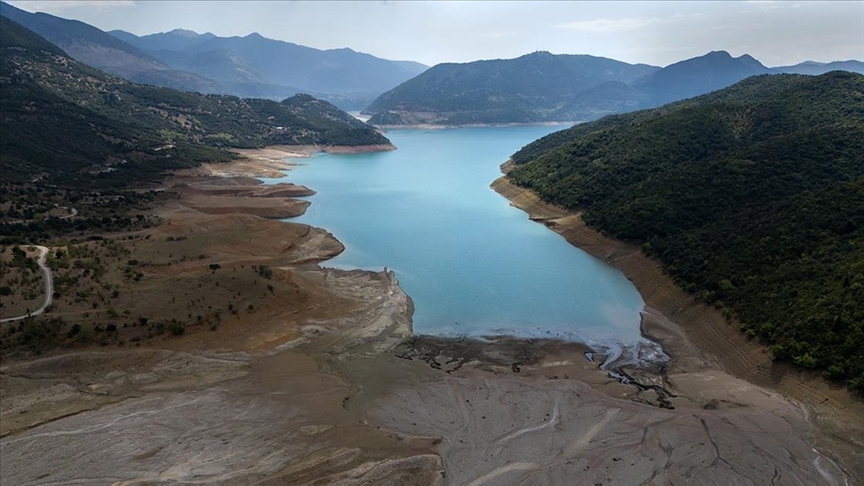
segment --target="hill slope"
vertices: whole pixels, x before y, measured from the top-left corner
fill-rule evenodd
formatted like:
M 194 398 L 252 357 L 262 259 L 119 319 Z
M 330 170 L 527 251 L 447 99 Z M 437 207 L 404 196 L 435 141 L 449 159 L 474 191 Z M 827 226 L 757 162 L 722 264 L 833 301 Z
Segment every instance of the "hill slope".
M 0 15 L 12 20 L 33 31 L 59 47 L 75 60 L 96 68 L 122 77 L 131 81 L 183 90 L 210 93 L 220 92 L 220 88 L 217 83 L 193 73 L 175 69 L 137 48 L 88 24 L 43 13 L 30 13 L 0 1 Z
M 818 75 L 824 74 L 831 71 L 840 70 L 862 74 L 864 74 L 864 62 L 854 60 L 838 61 L 827 63 L 823 63 L 811 61 L 804 62 L 794 65 L 771 68 L 772 72 L 779 73 L 797 74 Z
M 210 33 L 200 34 L 187 30 L 177 29 L 172 31 L 138 37 L 127 32 L 117 31 L 110 33 L 147 52 L 173 68 L 191 72 L 214 80 L 234 94 L 247 95 L 251 92 L 283 94 L 287 90 L 300 91 L 332 97 L 342 103 L 355 98 L 358 109 L 364 107 L 378 95 L 424 71 L 427 67 L 419 63 L 387 60 L 348 49 L 321 50 L 286 42 L 266 38 L 256 33 L 241 37 L 219 37 Z
M 830 376 L 864 392 L 864 239 L 864 76 L 840 71 L 816 77 L 792 75 L 758 76 L 710 94 L 647 111 L 609 117 L 549 135 L 529 145 L 512 156 L 518 165 L 508 176 L 514 183 L 533 189 L 546 200 L 570 208 L 582 208 L 588 224 L 619 238 L 643 242 L 645 251 L 658 257 L 680 285 L 738 317 L 743 331 L 770 344 L 776 358 L 790 360 L 803 367 L 825 370 Z
M 383 94 L 365 110 L 370 113 L 382 113 L 373 118 L 373 123 L 390 124 L 399 122 L 399 116 L 409 123 L 430 123 L 451 124 L 533 122 L 549 120 L 551 114 L 555 120 L 572 120 L 594 118 L 613 112 L 620 111 L 616 101 L 607 99 L 595 104 L 584 93 L 605 83 L 630 83 L 658 69 L 648 65 L 633 65 L 609 59 L 584 55 L 553 55 L 547 52 L 537 52 L 514 59 L 481 61 L 464 64 L 441 64 Z M 621 104 L 633 109 L 633 100 L 629 98 Z M 581 94 L 583 103 L 574 102 Z
M 39 36 L 2 16 L 0 24 L 0 80 L 3 92 L 0 116 L 0 148 L 5 182 L 12 180 L 24 181 L 39 177 L 55 184 L 69 184 L 124 183 L 158 176 L 162 170 L 193 165 L 201 161 L 231 158 L 229 153 L 216 149 L 224 147 L 254 147 L 277 144 L 368 145 L 387 144 L 387 139 L 365 124 L 327 103 L 307 95 L 299 95 L 282 102 L 180 92 L 166 88 L 137 85 L 82 65 Z
M 626 113 L 704 94 L 727 87 L 750 76 L 785 73 L 820 74 L 833 70 L 864 72 L 864 62 L 848 61 L 825 64 L 812 62 L 777 68 L 768 68 L 747 54 L 734 58 L 726 51 L 716 51 L 661 68 L 639 65 L 631 65 L 612 60 L 587 56 L 556 56 L 541 52 L 509 60 L 481 61 L 465 64 L 444 64 L 436 66 L 380 96 L 365 111 L 373 116 L 369 122 L 378 125 L 425 124 L 457 125 L 486 123 L 566 122 L 594 120 L 609 114 Z
M 702 56 L 686 60 L 667 66 L 634 84 L 653 100 L 656 106 L 722 89 L 751 76 L 770 73 L 769 69 L 747 54 L 734 59 L 727 51 L 714 51 Z

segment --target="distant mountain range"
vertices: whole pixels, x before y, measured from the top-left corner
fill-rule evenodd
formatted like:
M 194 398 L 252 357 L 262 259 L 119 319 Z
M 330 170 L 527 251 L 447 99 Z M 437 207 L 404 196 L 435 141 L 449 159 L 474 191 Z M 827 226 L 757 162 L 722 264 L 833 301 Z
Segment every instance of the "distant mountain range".
M 221 148 L 275 145 L 382 145 L 390 142 L 371 127 L 324 101 L 300 94 L 279 102 L 261 99 L 246 99 L 225 95 L 206 95 L 132 83 L 75 61 L 55 45 L 6 17 L 0 17 L 0 135 L 0 162 L 4 183 L 25 182 L 37 178 L 49 184 L 81 187 L 115 185 L 121 186 L 154 179 L 167 170 L 193 166 L 204 161 L 226 160 L 234 157 Z
M 663 68 L 644 65 L 633 65 L 600 57 L 561 55 L 539 52 L 509 60 L 480 61 L 464 64 L 440 64 L 383 94 L 364 111 L 371 116 L 370 123 L 378 125 L 430 124 L 449 125 L 469 124 L 591 121 L 606 115 L 654 107 L 718 90 L 755 75 L 789 73 L 816 75 L 836 70 L 864 73 L 864 63 L 857 61 L 826 63 L 807 62 L 792 66 L 768 68 L 749 55 L 734 58 L 726 51 L 715 51 L 702 56 L 682 61 Z
M 279 100 L 300 92 L 312 94 L 346 109 L 361 109 L 380 94 L 424 71 L 427 66 L 407 61 L 390 61 L 348 49 L 321 50 L 265 38 L 256 33 L 243 37 L 223 37 L 180 30 L 139 37 L 124 31 L 104 32 L 91 25 L 42 13 L 30 13 L 0 1 L 0 14 L 32 30 L 62 49 L 75 59 L 91 66 L 136 82 L 195 92 L 227 94 Z
M 219 37 L 210 33 L 202 34 L 178 29 L 173 31 L 139 37 L 125 31 L 111 31 L 110 34 L 144 51 L 175 69 L 186 71 L 217 81 L 236 94 L 247 96 L 270 92 L 307 92 L 356 100 L 359 109 L 380 94 L 426 70 L 427 66 L 415 62 L 386 60 L 348 49 L 321 50 L 282 41 L 268 39 L 256 33 L 241 37 Z
M 650 100 L 650 105 L 657 106 L 671 102 L 696 96 L 727 87 L 750 76 L 772 73 L 771 70 L 749 55 L 745 55 L 735 58 L 725 51 L 714 51 L 705 55 L 669 65 L 634 83 L 634 87 L 644 92 Z
M 0 15 L 14 21 L 38 34 L 60 48 L 77 61 L 135 82 L 204 93 L 214 93 L 220 90 L 216 82 L 188 72 L 176 70 L 137 48 L 85 23 L 73 20 L 69 20 L 43 13 L 30 13 L 16 8 L 0 1 Z
M 607 112 L 627 111 L 639 108 L 642 103 L 639 95 L 628 88 L 630 84 L 655 72 L 660 68 L 644 65 L 633 65 L 610 59 L 585 55 L 553 55 L 547 52 L 537 52 L 510 60 L 490 60 L 461 64 L 447 63 L 437 65 L 418 76 L 381 95 L 364 111 L 375 114 L 373 124 L 429 123 L 454 125 L 477 123 L 526 123 L 560 119 L 566 120 L 598 117 Z M 610 100 L 613 106 L 601 106 L 586 99 L 586 103 L 579 103 L 579 97 Z M 592 91 L 596 93 L 616 93 L 616 96 L 589 96 Z
M 118 30 L 107 33 L 87 24 L 42 13 L 30 13 L 0 2 L 0 13 L 39 34 L 79 61 L 134 82 L 189 91 L 279 100 L 303 92 L 328 101 L 345 110 L 363 110 L 375 125 L 435 124 L 442 125 L 591 121 L 607 115 L 654 107 L 721 89 L 753 75 L 787 73 L 817 75 L 836 70 L 864 73 L 864 63 L 855 60 L 826 63 L 809 62 L 769 69 L 748 54 L 736 58 L 724 51 L 716 51 L 661 68 L 586 55 L 555 55 L 541 51 L 508 60 L 487 60 L 461 64 L 445 63 L 429 68 L 416 62 L 387 60 L 346 49 L 321 50 L 270 39 L 255 33 L 242 37 L 223 37 L 181 29 L 141 36 Z

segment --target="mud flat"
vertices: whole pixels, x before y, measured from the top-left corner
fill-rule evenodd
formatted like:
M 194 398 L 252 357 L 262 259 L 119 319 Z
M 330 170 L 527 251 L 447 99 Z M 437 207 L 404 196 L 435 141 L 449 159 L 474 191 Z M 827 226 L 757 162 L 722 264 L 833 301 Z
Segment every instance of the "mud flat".
M 658 312 L 646 312 L 645 329 L 674 355 L 669 367 L 639 374 L 643 387 L 623 384 L 583 357 L 588 348 L 575 343 L 494 337 L 484 340 L 414 337 L 411 328 L 413 305 L 391 272 L 324 269 L 320 264 L 343 250 L 342 245 L 325 230 L 260 218 L 239 202 L 234 213 L 211 214 L 188 202 L 209 186 L 226 198 L 279 199 L 254 195 L 254 183 L 242 178 L 220 182 L 201 172 L 171 184 L 200 185 L 156 210 L 164 222 L 129 244 L 145 278 L 128 286 L 133 315 L 158 308 L 160 319 L 220 307 L 224 315 L 215 327 L 190 323 L 183 336 L 158 336 L 131 346 L 82 347 L 52 352 L 46 356 L 5 359 L 0 369 L 0 455 L 2 484 L 150 484 L 161 483 L 398 485 L 565 484 L 852 484 L 860 477 L 848 449 L 828 447 L 848 441 L 855 428 L 839 429 L 833 443 L 810 412 L 823 410 L 788 399 L 784 391 L 734 377 L 677 320 L 684 309 L 667 321 L 662 301 L 643 293 Z M 611 252 L 616 264 L 636 256 L 622 247 Z M 247 160 L 235 176 L 258 172 Z M 261 274 L 261 265 L 273 271 L 269 279 Z M 841 413 L 823 418 L 833 424 Z M 117 332 L 139 333 L 132 327 Z

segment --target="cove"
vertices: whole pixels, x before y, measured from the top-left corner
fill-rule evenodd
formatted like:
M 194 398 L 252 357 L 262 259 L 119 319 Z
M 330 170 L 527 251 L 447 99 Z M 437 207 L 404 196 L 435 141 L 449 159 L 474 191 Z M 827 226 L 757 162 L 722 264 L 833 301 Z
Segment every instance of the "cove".
M 488 186 L 500 175 L 499 165 L 521 146 L 563 127 L 518 126 L 422 130 L 393 130 L 387 133 L 397 151 L 348 155 L 322 154 L 292 161 L 299 164 L 282 179 L 265 179 L 265 183 L 290 182 L 307 186 L 317 191 L 306 214 L 293 220 L 326 229 L 344 244 L 347 249 L 325 266 L 378 270 L 389 267 L 415 303 L 414 334 L 480 337 L 494 335 L 557 338 L 582 342 L 596 347 L 631 348 L 646 341 L 640 335 L 640 312 L 645 305 L 637 290 L 621 272 L 566 242 L 561 236 L 531 220 Z

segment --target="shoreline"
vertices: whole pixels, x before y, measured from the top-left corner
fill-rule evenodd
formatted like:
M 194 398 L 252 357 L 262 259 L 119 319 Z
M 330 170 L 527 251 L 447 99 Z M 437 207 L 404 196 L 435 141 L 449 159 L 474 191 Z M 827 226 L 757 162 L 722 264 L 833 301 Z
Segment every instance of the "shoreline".
M 412 325 L 411 337 L 454 343 L 463 339 L 478 343 L 533 343 L 528 346 L 535 348 L 534 343 L 548 343 L 536 345 L 537 349 L 545 347 L 549 343 L 556 343 L 563 347 L 573 346 L 582 350 L 578 354 L 587 362 L 596 364 L 600 370 L 619 380 L 624 380 L 621 374 L 631 373 L 648 381 L 657 381 L 657 376 L 651 376 L 669 357 L 657 352 L 660 345 L 649 339 L 628 345 L 614 340 L 591 344 L 580 340 L 561 337 L 551 338 L 544 336 L 524 336 L 507 334 L 463 336 L 414 334 Z M 208 164 L 209 176 L 220 178 L 224 181 L 250 177 L 266 187 L 259 177 L 276 178 L 287 176 L 287 171 L 300 164 L 283 160 L 287 158 L 308 158 L 317 153 L 352 154 L 378 151 L 379 146 L 339 147 L 323 150 L 317 146 L 271 146 L 260 149 L 234 149 L 235 153 L 242 155 L 246 159 L 222 164 Z M 259 212 L 255 214 L 270 219 L 292 218 L 304 214 L 311 202 L 304 200 L 301 209 L 294 214 L 276 217 L 270 217 Z M 309 190 L 313 196 L 316 192 L 303 186 L 295 186 L 291 183 L 281 183 Z M 513 126 L 524 126 L 527 124 L 509 124 Z M 539 123 L 534 125 L 549 125 L 552 123 Z
M 842 461 L 854 477 L 864 477 L 864 445 L 859 437 L 864 437 L 864 403 L 842 387 L 830 383 L 814 373 L 796 369 L 786 363 L 773 362 L 765 347 L 749 340 L 715 308 L 699 301 L 675 284 L 664 271 L 661 264 L 643 254 L 638 246 L 607 237 L 584 223 L 580 212 L 567 210 L 544 202 L 533 191 L 513 185 L 505 176 L 513 164 L 509 161 L 501 165 L 503 175 L 491 184 L 491 188 L 510 201 L 511 205 L 525 212 L 531 220 L 543 224 L 563 237 L 571 244 L 622 271 L 642 295 L 645 302 L 640 329 L 644 337 L 660 344 L 670 357 L 669 373 L 691 374 L 718 370 L 761 387 L 777 391 L 798 403 L 813 428 L 814 444 Z
M 391 144 L 378 145 L 343 146 L 299 145 L 275 145 L 252 149 L 230 149 L 230 152 L 242 157 L 234 161 L 215 163 L 206 163 L 194 168 L 175 171 L 174 176 L 194 177 L 198 176 L 272 178 L 281 177 L 285 175 L 282 171 L 298 164 L 284 161 L 285 158 L 297 159 L 308 158 L 320 153 L 347 154 L 354 154 L 380 152 L 396 150 L 395 146 Z
M 374 125 L 376 128 L 384 130 L 411 129 L 430 130 L 459 129 L 457 128 L 495 128 L 518 127 L 543 126 L 559 126 L 567 128 L 580 123 L 584 123 L 584 121 L 568 121 L 566 122 L 556 122 L 512 123 L 483 123 L 469 124 L 447 125 L 441 125 L 429 123 L 409 124 L 399 124 L 395 125 L 389 124 Z
M 812 447 L 805 416 L 794 402 L 706 365 L 704 371 L 663 370 L 640 385 L 623 384 L 587 359 L 585 345 L 554 339 L 523 339 L 493 336 L 485 340 L 412 336 L 413 301 L 399 286 L 393 273 L 330 269 L 319 266 L 344 248 L 330 232 L 304 224 L 269 220 L 248 214 L 248 202 L 239 203 L 235 214 L 209 214 L 188 204 L 206 191 L 230 201 L 272 199 L 315 191 L 288 183 L 271 187 L 244 176 L 207 176 L 201 173 L 178 181 L 182 196 L 157 209 L 167 223 L 148 230 L 134 257 L 145 259 L 149 281 L 168 284 L 156 299 L 161 307 L 171 307 L 174 296 L 209 296 L 221 289 L 223 314 L 218 330 L 192 327 L 183 337 L 164 338 L 137 349 L 92 347 L 2 366 L 4 426 L 11 433 L 0 438 L 6 464 L 1 477 L 15 483 L 37 482 L 48 476 L 57 483 L 81 479 L 75 464 L 91 463 L 88 475 L 133 481 L 334 482 L 420 485 L 477 484 L 495 476 L 499 484 L 563 484 L 576 473 L 585 484 L 747 481 L 763 484 L 779 471 L 809 484 L 846 480 L 851 475 Z M 238 161 L 237 172 L 254 170 L 254 161 Z M 235 314 L 223 310 L 226 299 L 243 311 Z M 271 267 L 273 274 L 265 277 L 251 265 Z M 184 301 L 168 314 L 186 313 Z M 33 450 L 46 459 L 32 465 Z M 101 434 L 80 434 L 92 428 Z M 672 383 L 674 395 L 663 389 Z
M 645 339 L 661 346 L 670 361 L 637 363 L 625 356 L 616 356 L 609 350 L 594 350 L 595 361 L 590 361 L 584 352 L 572 353 L 581 346 L 590 351 L 590 345 L 560 339 L 547 342 L 504 335 L 465 339 L 477 345 L 494 341 L 494 348 L 511 349 L 514 343 L 531 353 L 550 356 L 541 350 L 549 347 L 572 350 L 566 353 L 554 352 L 556 358 L 581 367 L 593 367 L 596 372 L 623 382 L 623 388 L 653 389 L 658 395 L 645 401 L 655 406 L 664 406 L 667 393 L 681 393 L 681 383 L 687 383 L 686 397 L 691 390 L 705 397 L 705 388 L 734 390 L 739 379 L 795 399 L 816 430 L 815 445 L 828 451 L 832 458 L 864 457 L 864 447 L 848 437 L 847 429 L 864 431 L 864 405 L 843 390 L 839 390 L 819 377 L 771 360 L 765 348 L 749 341 L 714 308 L 698 301 L 681 289 L 664 273 L 659 263 L 645 256 L 637 246 L 609 238 L 584 224 L 579 213 L 562 209 L 542 202 L 536 194 L 509 183 L 504 176 L 492 183 L 492 188 L 510 201 L 512 205 L 526 212 L 531 220 L 542 223 L 575 246 L 621 270 L 645 299 L 645 307 L 641 313 L 640 332 Z M 226 164 L 239 167 L 241 177 L 281 177 L 297 163 L 287 162 L 283 158 L 305 158 L 321 152 L 320 147 L 275 147 L 243 152 L 247 159 Z M 461 363 L 466 359 L 460 352 L 462 341 L 457 338 L 416 335 L 407 336 L 414 342 L 436 341 L 434 348 Z M 480 359 L 477 351 L 470 351 L 471 362 L 482 367 L 490 365 L 499 372 L 508 368 L 500 362 Z M 864 461 L 840 460 L 849 467 L 853 477 L 864 476 L 864 467 L 859 470 L 852 466 Z M 726 374 L 730 380 L 711 383 L 718 372 Z M 415 356 L 431 365 L 435 359 L 420 353 Z M 533 360 L 532 364 L 540 369 L 545 365 L 544 360 Z M 577 378 L 598 385 L 585 375 Z M 512 164 L 501 164 L 505 174 Z M 363 153 L 349 149 L 338 153 Z M 512 365 L 528 365 L 514 359 Z M 633 352 L 638 359 L 641 345 Z M 680 406 L 680 401 L 673 399 L 674 404 Z

